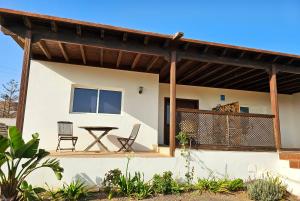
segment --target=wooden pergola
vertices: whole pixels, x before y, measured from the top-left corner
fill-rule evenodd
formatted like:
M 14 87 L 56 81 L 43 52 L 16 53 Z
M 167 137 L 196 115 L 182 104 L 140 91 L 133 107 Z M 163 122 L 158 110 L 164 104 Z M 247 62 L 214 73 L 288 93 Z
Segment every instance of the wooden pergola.
M 35 59 L 48 61 L 124 70 L 159 74 L 161 83 L 170 83 L 170 153 L 174 155 L 175 145 L 175 124 L 176 102 L 176 84 L 233 89 L 264 92 L 270 92 L 272 111 L 275 116 L 274 121 L 274 129 L 277 149 L 281 147 L 279 117 L 277 93 L 290 94 L 300 92 L 300 56 L 289 54 L 202 41 L 183 38 L 181 32 L 174 35 L 166 35 L 80 21 L 0 8 L 0 19 L 1 29 L 3 33 L 12 37 L 24 51 L 23 65 L 20 90 L 19 105 L 17 116 L 17 127 L 22 131 L 26 100 L 27 88 L 30 65 L 30 59 Z

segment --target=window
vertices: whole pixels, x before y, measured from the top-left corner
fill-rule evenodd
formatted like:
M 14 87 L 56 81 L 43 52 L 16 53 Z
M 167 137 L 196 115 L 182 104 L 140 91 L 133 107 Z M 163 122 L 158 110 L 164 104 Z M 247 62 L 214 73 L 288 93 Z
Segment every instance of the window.
M 100 113 L 115 114 L 121 114 L 121 110 L 122 92 L 118 91 L 103 90 L 91 89 L 78 88 L 74 88 L 73 105 L 72 112 Z
M 100 90 L 99 97 L 99 105 L 98 112 L 100 113 L 119 114 L 121 113 L 121 101 L 122 93 L 118 91 L 112 91 L 104 90 Z
M 97 104 L 97 95 L 98 91 L 93 89 L 86 89 L 80 88 L 76 88 L 74 89 L 73 106 L 73 112 L 81 112 L 94 113 L 96 112 Z
M 240 112 L 243 113 L 249 113 L 249 107 L 240 107 Z

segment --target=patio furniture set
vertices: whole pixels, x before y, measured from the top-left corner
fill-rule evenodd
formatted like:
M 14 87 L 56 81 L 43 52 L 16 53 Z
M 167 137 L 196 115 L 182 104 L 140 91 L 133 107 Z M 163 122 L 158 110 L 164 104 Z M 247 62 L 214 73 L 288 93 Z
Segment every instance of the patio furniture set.
M 58 123 L 57 121 L 58 127 L 58 144 L 56 150 L 56 151 L 65 150 L 70 150 L 75 151 L 75 146 L 77 142 L 78 138 L 78 137 L 73 135 L 73 122 L 65 121 L 59 121 Z M 94 139 L 94 140 L 90 145 L 86 147 L 84 151 L 89 151 L 94 145 L 98 144 L 99 146 L 100 151 L 102 150 L 101 149 L 107 152 L 109 151 L 107 147 L 105 146 L 101 140 L 101 139 L 107 135 L 110 131 L 118 129 L 117 127 L 103 126 L 80 126 L 79 128 L 86 130 Z M 117 137 L 118 142 L 120 143 L 120 147 L 118 151 L 118 152 L 125 151 L 125 152 L 130 151 L 134 151 L 132 147 L 136 139 L 140 129 L 141 124 L 134 124 L 131 133 L 128 138 L 121 137 Z M 61 148 L 61 141 L 71 141 L 72 143 L 72 148 Z M 101 131 L 102 133 L 98 136 L 96 135 L 95 131 Z

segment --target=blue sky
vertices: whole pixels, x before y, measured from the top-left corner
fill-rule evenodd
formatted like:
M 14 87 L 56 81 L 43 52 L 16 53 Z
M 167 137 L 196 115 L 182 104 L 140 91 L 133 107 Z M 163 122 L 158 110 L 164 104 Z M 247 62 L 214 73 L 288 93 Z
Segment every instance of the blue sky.
M 33 12 L 88 21 L 149 31 L 170 34 L 180 31 L 185 32 L 185 37 L 203 40 L 264 49 L 296 54 L 300 54 L 300 0 L 294 0 L 193 0 L 189 1 L 163 0 L 126 0 L 111 0 L 107 1 L 93 0 L 4 0 L 0 0 L 0 7 Z M 0 85 L 11 79 L 15 79 L 19 81 L 22 63 L 22 49 L 10 38 L 0 33 Z

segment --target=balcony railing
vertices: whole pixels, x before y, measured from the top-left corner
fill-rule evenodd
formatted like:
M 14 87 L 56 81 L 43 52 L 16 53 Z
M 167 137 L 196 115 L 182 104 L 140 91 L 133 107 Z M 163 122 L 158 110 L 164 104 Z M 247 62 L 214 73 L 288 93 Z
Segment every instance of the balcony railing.
M 239 113 L 230 113 L 210 111 L 190 109 L 177 109 L 176 124 L 177 134 L 181 131 L 186 133 L 189 137 L 190 141 L 190 146 L 193 148 L 232 150 L 275 150 L 275 144 L 273 128 L 273 121 L 274 115 Z

